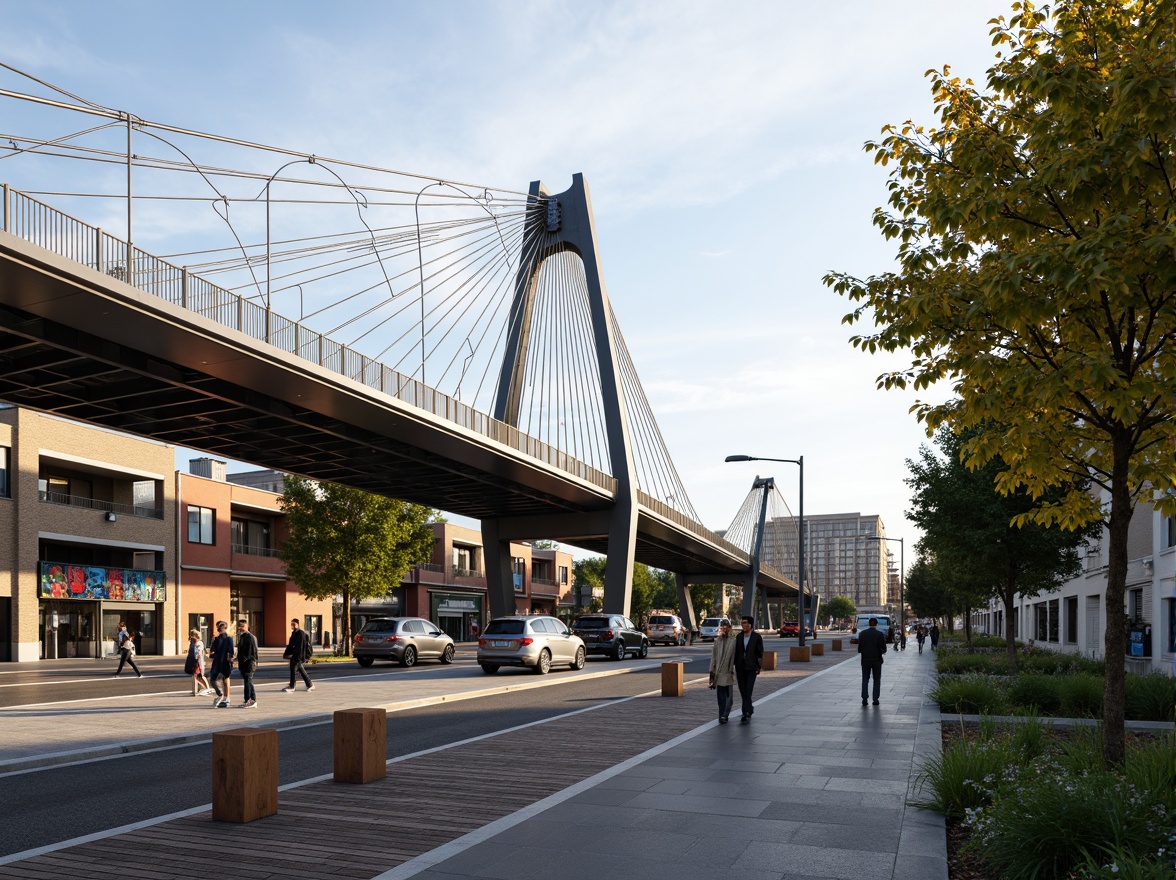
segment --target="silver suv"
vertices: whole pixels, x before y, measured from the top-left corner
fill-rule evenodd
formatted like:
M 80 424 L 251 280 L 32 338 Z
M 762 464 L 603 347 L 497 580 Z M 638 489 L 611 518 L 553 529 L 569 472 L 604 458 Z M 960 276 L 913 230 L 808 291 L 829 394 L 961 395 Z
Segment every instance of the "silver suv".
M 725 617 L 710 617 L 703 620 L 701 624 L 699 633 L 702 641 L 713 641 L 720 632 L 720 627 L 723 623 L 730 625 L 729 619 Z
M 418 659 L 437 659 L 446 665 L 454 660 L 455 648 L 453 639 L 430 621 L 419 618 L 372 618 L 353 637 L 353 654 L 361 666 L 370 667 L 375 659 L 391 660 L 407 667 L 414 666 Z
M 650 644 L 664 643 L 670 645 L 684 646 L 687 642 L 687 632 L 680 618 L 676 615 L 660 614 L 651 614 L 648 619 L 647 630 Z
M 553 665 L 566 665 L 575 671 L 585 667 L 585 643 L 559 620 L 548 616 L 511 616 L 492 619 L 481 634 L 476 659 L 486 674 L 496 674 L 500 667 L 507 665 L 531 668 L 536 674 L 546 674 Z

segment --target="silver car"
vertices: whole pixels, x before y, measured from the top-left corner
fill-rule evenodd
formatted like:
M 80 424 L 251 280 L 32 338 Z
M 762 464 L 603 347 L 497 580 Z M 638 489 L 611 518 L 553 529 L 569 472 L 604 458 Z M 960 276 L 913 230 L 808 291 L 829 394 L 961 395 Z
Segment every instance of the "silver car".
M 720 633 L 720 626 L 724 624 L 730 625 L 729 619 L 725 617 L 711 617 L 703 620 L 699 631 L 701 640 L 706 641 L 713 641 Z
M 575 635 L 557 618 L 546 616 L 512 616 L 491 619 L 480 636 L 477 660 L 485 674 L 494 674 L 503 666 L 521 666 L 530 668 L 537 674 L 546 674 L 553 665 L 566 665 L 575 670 L 584 669 L 586 653 L 583 641 Z
M 368 621 L 353 638 L 353 654 L 361 666 L 370 667 L 376 658 L 398 662 L 405 667 L 411 667 L 420 659 L 436 659 L 445 664 L 453 662 L 455 651 L 454 640 L 430 621 L 419 618 L 404 617 L 400 618 L 375 618 Z

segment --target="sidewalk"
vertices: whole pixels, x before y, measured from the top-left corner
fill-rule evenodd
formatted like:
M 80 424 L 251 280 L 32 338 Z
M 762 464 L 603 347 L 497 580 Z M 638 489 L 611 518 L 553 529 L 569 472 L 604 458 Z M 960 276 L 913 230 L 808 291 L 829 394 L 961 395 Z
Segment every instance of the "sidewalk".
M 757 689 L 761 696 L 751 725 L 717 725 L 713 693 L 703 683 L 689 685 L 683 698 L 642 697 L 390 763 L 388 779 L 357 787 L 325 780 L 281 790 L 277 815 L 243 826 L 213 822 L 206 810 L 0 866 L 0 878 L 107 877 L 177 878 L 207 858 L 209 841 L 216 839 L 218 851 L 243 855 L 234 872 L 252 878 L 377 878 L 558 877 L 562 880 L 617 875 L 689 880 L 732 870 L 743 880 L 799 880 L 813 878 L 947 880 L 942 817 L 905 806 L 919 762 L 939 749 L 939 712 L 924 696 L 934 665 L 933 654 L 887 654 L 881 706 L 861 707 L 857 655 L 835 654 L 763 674 Z M 284 695 L 289 699 L 316 698 L 314 694 Z

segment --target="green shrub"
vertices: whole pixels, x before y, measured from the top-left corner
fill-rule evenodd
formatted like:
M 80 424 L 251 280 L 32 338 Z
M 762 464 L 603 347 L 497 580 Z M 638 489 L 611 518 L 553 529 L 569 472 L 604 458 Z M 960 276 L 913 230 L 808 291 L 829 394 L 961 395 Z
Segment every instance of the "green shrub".
M 1154 673 L 1146 675 L 1126 675 L 1125 687 L 1126 718 L 1130 720 L 1163 721 L 1172 721 L 1176 710 L 1176 680 L 1164 673 Z
M 1168 810 L 1176 815 L 1176 732 L 1169 731 L 1160 736 L 1144 738 L 1129 735 L 1128 747 L 1124 772 L 1125 778 L 1140 791 L 1166 793 Z
M 1084 657 L 1080 655 L 1037 649 L 1019 658 L 1019 671 L 1040 673 L 1050 675 L 1085 674 L 1100 676 L 1105 675 L 1105 665 L 1103 661 Z
M 999 684 L 992 676 L 970 673 L 962 675 L 939 678 L 935 687 L 930 694 L 931 698 L 937 702 L 941 711 L 956 712 L 962 714 L 1007 714 L 1007 704 Z
M 1078 776 L 1058 772 L 1058 768 L 1046 764 L 1022 774 L 1016 785 L 1001 789 L 973 823 L 974 835 L 967 846 L 983 855 L 986 865 L 1003 880 L 1034 880 L 1046 877 L 1063 877 L 1093 857 L 1097 859 L 1109 852 L 1154 853 L 1163 845 L 1169 831 L 1167 810 L 1155 808 L 1154 798 L 1138 795 L 1131 785 L 1111 772 L 1097 771 Z
M 1011 739 L 1014 751 L 1019 755 L 1021 763 L 1028 764 L 1045 754 L 1048 748 L 1048 741 L 1045 724 L 1037 717 L 1029 717 L 1015 726 Z
M 1059 685 L 1061 680 L 1056 677 L 1042 674 L 1023 674 L 1015 677 L 1010 684 L 1006 693 L 1008 700 L 1015 709 L 1028 710 L 1036 714 L 1055 716 L 1062 705 Z
M 1102 728 L 1101 724 L 1089 727 L 1083 726 L 1071 728 L 1067 737 L 1058 748 L 1060 763 L 1067 771 L 1076 775 L 1093 771 L 1100 771 L 1104 769 L 1104 763 L 1102 745 Z
M 1096 854 L 1088 855 L 1084 864 L 1079 865 L 1076 875 L 1076 880 L 1169 880 L 1176 875 L 1176 861 L 1171 851 L 1163 849 L 1156 853 L 1139 855 L 1116 845 Z
M 1100 676 L 1085 674 L 1058 676 L 1058 684 L 1060 700 L 1059 710 L 1061 717 L 1078 718 L 1102 718 L 1104 682 Z
M 990 674 L 1002 674 L 1007 670 L 999 655 L 955 653 L 953 654 L 940 654 L 937 658 L 937 670 L 940 675 L 958 675 L 971 673 Z
M 969 812 L 990 804 L 999 781 L 1017 773 L 1017 756 L 1007 738 L 997 738 L 983 742 L 968 743 L 961 739 L 946 748 L 940 757 L 928 760 L 922 767 L 915 781 L 916 793 L 928 792 L 930 797 L 910 803 L 941 813 L 950 821 L 962 821 Z

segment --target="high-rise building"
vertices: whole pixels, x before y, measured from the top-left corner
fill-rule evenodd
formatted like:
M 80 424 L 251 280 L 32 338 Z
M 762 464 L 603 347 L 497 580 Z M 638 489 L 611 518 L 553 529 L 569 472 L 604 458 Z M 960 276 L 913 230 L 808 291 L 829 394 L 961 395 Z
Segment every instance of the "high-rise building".
M 885 527 L 880 516 L 855 513 L 805 515 L 804 524 L 806 533 L 805 584 L 819 595 L 823 601 L 836 596 L 847 596 L 858 609 L 881 609 L 897 598 L 897 585 L 892 591 L 888 568 L 886 542 L 869 538 L 885 537 Z M 766 522 L 764 532 L 764 561 L 792 579 L 798 576 L 798 526 L 796 517 L 776 517 Z

